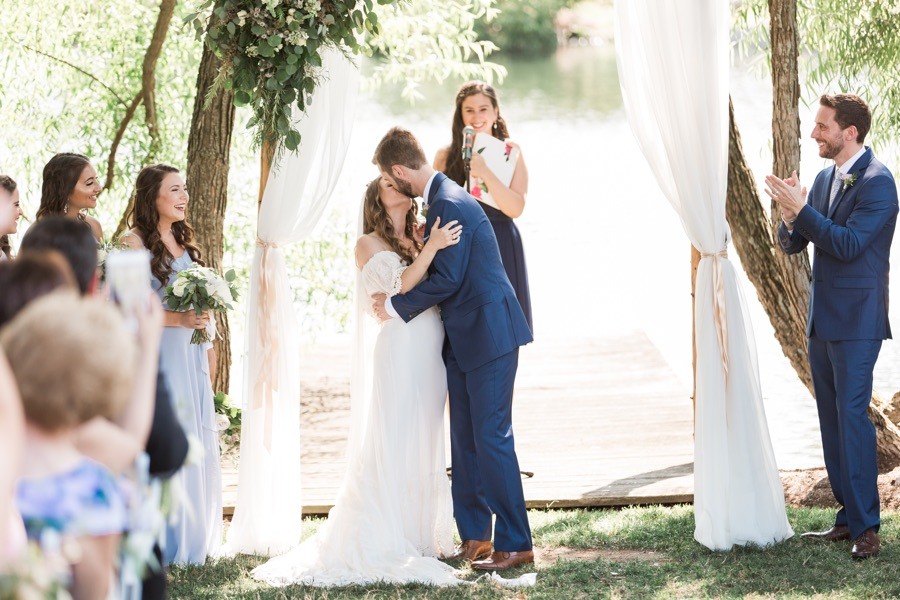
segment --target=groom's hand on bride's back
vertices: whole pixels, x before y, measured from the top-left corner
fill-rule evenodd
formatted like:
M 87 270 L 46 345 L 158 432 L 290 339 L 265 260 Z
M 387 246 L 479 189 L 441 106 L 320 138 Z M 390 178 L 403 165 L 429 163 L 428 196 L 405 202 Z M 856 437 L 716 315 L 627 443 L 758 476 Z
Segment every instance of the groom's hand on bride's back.
M 387 297 L 384 293 L 377 293 L 372 295 L 373 301 L 373 310 L 380 323 L 383 323 L 393 317 L 385 310 L 385 301 Z

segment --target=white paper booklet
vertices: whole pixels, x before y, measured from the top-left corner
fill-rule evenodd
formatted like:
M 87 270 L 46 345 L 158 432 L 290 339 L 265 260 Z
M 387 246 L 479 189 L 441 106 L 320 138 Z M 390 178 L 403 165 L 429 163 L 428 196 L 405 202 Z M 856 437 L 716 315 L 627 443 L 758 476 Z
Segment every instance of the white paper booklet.
M 479 132 L 474 139 L 473 150 L 483 156 L 488 167 L 498 178 L 503 184 L 508 186 L 513 176 L 520 153 L 519 149 L 513 147 L 489 134 Z M 479 200 L 493 207 L 499 208 L 483 182 L 472 179 L 470 193 Z

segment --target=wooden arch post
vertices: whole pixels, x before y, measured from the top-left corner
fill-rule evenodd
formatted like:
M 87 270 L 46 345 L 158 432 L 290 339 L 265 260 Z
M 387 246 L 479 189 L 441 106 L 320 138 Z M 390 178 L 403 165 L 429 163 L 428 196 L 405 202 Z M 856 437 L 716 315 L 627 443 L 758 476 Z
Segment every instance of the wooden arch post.
M 261 150 L 260 179 L 258 198 L 258 213 L 261 208 L 262 203 L 272 162 L 274 158 L 275 150 L 275 144 L 269 140 L 263 142 Z

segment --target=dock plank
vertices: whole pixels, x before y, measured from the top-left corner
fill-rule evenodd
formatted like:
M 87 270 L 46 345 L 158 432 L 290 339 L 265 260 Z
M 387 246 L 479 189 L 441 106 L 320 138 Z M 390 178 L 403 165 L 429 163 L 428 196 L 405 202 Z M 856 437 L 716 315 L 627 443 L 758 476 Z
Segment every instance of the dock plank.
M 513 413 L 517 449 L 521 470 L 535 473 L 522 481 L 529 508 L 610 506 L 690 502 L 693 497 L 693 469 L 692 408 L 689 394 L 642 331 L 634 331 L 603 338 L 548 338 L 521 350 Z M 343 455 L 349 421 L 349 336 L 321 341 L 305 350 L 302 357 L 301 469 L 303 514 L 323 514 L 332 506 L 345 466 Z M 223 464 L 223 502 L 226 514 L 233 514 L 238 480 L 235 464 Z

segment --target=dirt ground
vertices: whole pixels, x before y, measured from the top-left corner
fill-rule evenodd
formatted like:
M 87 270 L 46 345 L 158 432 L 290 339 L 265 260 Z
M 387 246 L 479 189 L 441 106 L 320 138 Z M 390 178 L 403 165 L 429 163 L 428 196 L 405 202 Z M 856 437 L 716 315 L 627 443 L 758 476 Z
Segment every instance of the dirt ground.
M 808 507 L 836 507 L 828 481 L 827 475 L 824 468 L 817 469 L 790 471 L 782 471 L 781 476 L 785 491 L 785 499 L 788 505 Z M 879 475 L 878 484 L 881 506 L 882 510 L 900 510 L 900 467 L 889 472 Z

